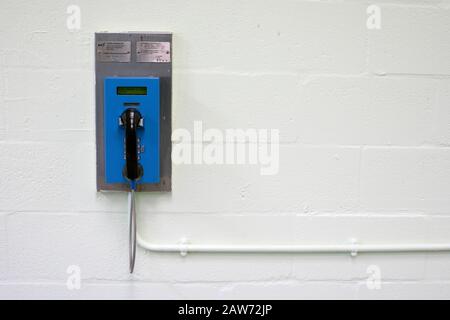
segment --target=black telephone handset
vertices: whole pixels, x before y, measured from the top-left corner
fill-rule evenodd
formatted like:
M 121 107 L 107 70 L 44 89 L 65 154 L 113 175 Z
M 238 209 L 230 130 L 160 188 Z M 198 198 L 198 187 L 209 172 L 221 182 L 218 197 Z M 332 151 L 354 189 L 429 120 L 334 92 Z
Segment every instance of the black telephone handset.
M 133 108 L 127 108 L 122 114 L 120 118 L 120 124 L 125 127 L 125 155 L 126 163 L 123 169 L 123 176 L 134 183 L 137 180 L 142 177 L 143 173 L 143 167 L 139 164 L 138 159 L 138 147 L 137 128 L 143 126 L 143 119 L 140 113 L 137 109 Z

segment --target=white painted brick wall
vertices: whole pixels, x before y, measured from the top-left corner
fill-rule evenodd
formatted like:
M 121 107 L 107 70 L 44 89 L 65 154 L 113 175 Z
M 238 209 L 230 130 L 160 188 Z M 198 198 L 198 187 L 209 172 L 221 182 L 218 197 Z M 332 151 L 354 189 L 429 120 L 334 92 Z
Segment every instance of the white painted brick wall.
M 105 2 L 80 0 L 75 3 L 81 7 L 81 30 L 70 32 L 66 27 L 66 7 L 71 1 L 1 1 L 0 10 L 0 298 L 418 298 L 450 298 L 450 253 L 386 254 L 339 255 L 189 254 L 186 258 L 176 254 L 155 254 L 139 249 L 135 275 L 128 275 L 126 194 L 95 192 L 95 156 L 93 35 L 95 31 L 165 30 L 174 32 L 174 127 L 193 130 L 193 121 L 202 120 L 205 128 L 280 128 L 280 172 L 275 176 L 261 176 L 257 167 L 248 165 L 221 166 L 189 165 L 173 166 L 173 193 L 138 195 L 139 225 L 144 237 L 156 242 L 174 243 L 185 236 L 195 243 L 316 244 L 345 243 L 354 238 L 363 243 L 450 243 L 450 14 L 450 0 L 317 1 L 299 0 L 237 1 L 141 1 L 128 6 L 117 0 Z M 382 27 L 379 31 L 366 29 L 367 5 L 380 5 Z M 73 264 L 81 267 L 82 285 L 80 290 L 68 290 L 66 269 Z M 381 271 L 381 289 L 372 291 L 367 285 L 371 265 Z

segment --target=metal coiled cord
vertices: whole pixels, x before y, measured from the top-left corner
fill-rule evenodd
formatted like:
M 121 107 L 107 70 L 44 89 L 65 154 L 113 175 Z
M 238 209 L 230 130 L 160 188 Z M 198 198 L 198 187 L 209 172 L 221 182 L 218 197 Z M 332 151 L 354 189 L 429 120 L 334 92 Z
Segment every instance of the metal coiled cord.
M 130 273 L 133 273 L 135 264 L 136 248 L 136 219 L 135 196 L 135 191 L 132 187 L 130 192 L 128 196 L 129 212 L 129 265 Z

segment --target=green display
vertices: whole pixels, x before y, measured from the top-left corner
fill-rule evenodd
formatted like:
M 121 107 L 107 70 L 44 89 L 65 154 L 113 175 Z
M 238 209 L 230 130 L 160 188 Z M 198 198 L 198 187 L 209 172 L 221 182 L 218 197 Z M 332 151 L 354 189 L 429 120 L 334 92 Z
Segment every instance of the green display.
M 117 95 L 147 95 L 147 87 L 128 87 L 120 86 L 122 87 L 117 87 Z

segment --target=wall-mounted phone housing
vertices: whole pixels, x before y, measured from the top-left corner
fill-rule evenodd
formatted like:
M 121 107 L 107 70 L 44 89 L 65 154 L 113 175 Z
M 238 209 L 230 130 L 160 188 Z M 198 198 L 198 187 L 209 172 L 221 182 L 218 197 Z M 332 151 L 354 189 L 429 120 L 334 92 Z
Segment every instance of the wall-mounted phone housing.
M 130 177 L 138 182 L 136 186 L 136 191 L 171 191 L 171 92 L 172 70 L 172 35 L 168 33 L 131 33 L 95 33 L 96 75 L 96 127 L 97 149 L 97 190 L 107 190 L 128 191 L 130 187 Z

